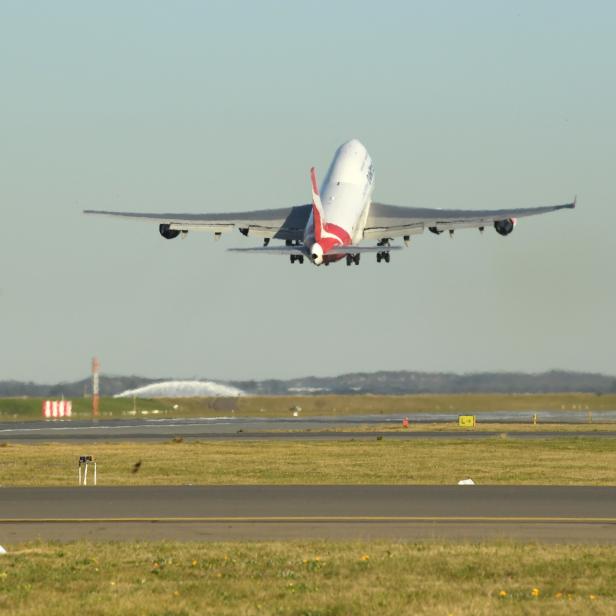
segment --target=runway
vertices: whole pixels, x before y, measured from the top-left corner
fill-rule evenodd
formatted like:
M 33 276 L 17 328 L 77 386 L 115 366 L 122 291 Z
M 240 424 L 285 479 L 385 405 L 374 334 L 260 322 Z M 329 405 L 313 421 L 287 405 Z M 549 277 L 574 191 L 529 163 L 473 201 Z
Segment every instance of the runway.
M 363 423 L 374 423 L 361 418 L 318 418 L 307 420 L 236 418 L 195 418 L 191 419 L 142 419 L 89 421 L 81 420 L 48 422 L 42 421 L 0 423 L 0 441 L 29 443 L 44 442 L 147 441 L 169 440 L 176 437 L 200 440 L 371 440 L 379 437 L 398 440 L 419 439 L 485 439 L 500 436 L 500 431 L 479 431 L 454 429 L 446 431 L 422 431 L 410 429 L 406 431 L 335 431 L 335 428 L 354 426 Z M 507 429 L 508 438 L 531 439 L 584 437 L 593 438 L 616 438 L 616 430 L 591 432 L 586 430 L 563 431 L 551 430 L 532 432 Z
M 571 542 L 616 543 L 616 487 L 504 486 L 188 486 L 49 488 L 0 488 L 0 544 L 41 538 L 62 540 L 91 539 L 265 540 L 314 538 L 423 540 L 428 539 L 505 539 Z

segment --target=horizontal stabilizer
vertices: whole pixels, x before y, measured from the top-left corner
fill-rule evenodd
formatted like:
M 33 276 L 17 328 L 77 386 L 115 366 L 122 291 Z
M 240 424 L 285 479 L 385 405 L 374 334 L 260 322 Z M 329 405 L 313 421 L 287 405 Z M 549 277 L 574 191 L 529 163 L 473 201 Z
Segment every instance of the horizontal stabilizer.
M 227 251 L 236 252 L 268 254 L 289 255 L 298 255 L 309 256 L 308 250 L 303 246 L 262 246 L 260 247 L 238 248 L 231 248 Z
M 401 250 L 402 246 L 354 246 L 349 245 L 345 246 L 336 246 L 327 251 L 326 255 L 349 255 L 367 253 L 380 253 Z
M 305 246 L 263 246 L 259 247 L 239 248 L 231 248 L 227 251 L 236 252 L 288 255 L 300 255 L 309 256 L 309 252 Z M 403 249 L 399 246 L 354 246 L 348 245 L 346 246 L 336 246 L 327 251 L 325 255 L 351 255 L 365 253 L 378 253 L 389 252 Z

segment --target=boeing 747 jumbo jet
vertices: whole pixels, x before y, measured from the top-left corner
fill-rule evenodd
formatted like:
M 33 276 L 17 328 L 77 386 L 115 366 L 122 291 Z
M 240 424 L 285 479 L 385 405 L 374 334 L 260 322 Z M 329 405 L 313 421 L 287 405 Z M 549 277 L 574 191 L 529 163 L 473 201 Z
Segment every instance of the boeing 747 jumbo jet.
M 407 245 L 412 235 L 420 234 L 427 229 L 436 235 L 446 231 L 451 235 L 459 228 L 477 228 L 482 232 L 486 226 L 493 226 L 498 234 L 505 236 L 512 232 L 519 218 L 575 207 L 575 201 L 565 204 L 531 208 L 488 210 L 455 210 L 394 206 L 372 201 L 375 177 L 371 158 L 362 143 L 354 138 L 338 148 L 319 191 L 315 169 L 311 168 L 312 203 L 283 208 L 234 213 L 202 214 L 135 213 L 86 210 L 86 214 L 105 215 L 158 223 L 160 235 L 167 239 L 183 237 L 190 231 L 210 231 L 218 238 L 223 233 L 237 229 L 245 236 L 263 237 L 263 246 L 229 249 L 238 252 L 287 255 L 292 263 L 303 263 L 306 257 L 315 265 L 328 264 L 346 258 L 347 265 L 358 264 L 362 253 L 375 253 L 377 262 L 390 262 L 390 252 L 401 248 L 390 244 L 393 239 L 402 237 Z M 358 245 L 363 240 L 376 240 L 376 246 Z M 270 245 L 270 239 L 284 240 L 284 245 Z

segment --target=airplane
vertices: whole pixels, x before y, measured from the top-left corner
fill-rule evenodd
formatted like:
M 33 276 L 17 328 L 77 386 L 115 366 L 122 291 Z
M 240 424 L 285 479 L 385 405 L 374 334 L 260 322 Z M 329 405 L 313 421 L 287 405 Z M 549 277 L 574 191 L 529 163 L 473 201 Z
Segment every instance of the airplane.
M 117 212 L 85 209 L 84 214 L 103 215 L 158 223 L 160 235 L 166 239 L 185 238 L 189 231 L 212 231 L 217 239 L 224 233 L 237 229 L 245 236 L 263 237 L 263 246 L 229 249 L 235 252 L 286 255 L 292 263 L 303 263 L 305 258 L 317 266 L 326 265 L 345 259 L 348 266 L 359 265 L 361 254 L 375 253 L 377 262 L 390 263 L 390 252 L 401 248 L 390 243 L 393 239 L 402 237 L 407 247 L 412 236 L 423 233 L 426 229 L 437 235 L 447 231 L 452 237 L 455 230 L 462 228 L 478 228 L 482 233 L 486 226 L 492 226 L 500 236 L 507 236 L 513 231 L 519 218 L 575 207 L 577 202 L 542 207 L 489 210 L 436 209 L 390 205 L 372 201 L 375 177 L 372 160 L 365 146 L 358 139 L 351 139 L 338 148 L 319 191 L 315 167 L 310 170 L 312 193 L 312 203 L 282 208 L 232 213 L 192 214 Z M 376 246 L 360 245 L 361 240 L 376 240 Z M 270 239 L 284 240 L 284 245 L 270 245 Z

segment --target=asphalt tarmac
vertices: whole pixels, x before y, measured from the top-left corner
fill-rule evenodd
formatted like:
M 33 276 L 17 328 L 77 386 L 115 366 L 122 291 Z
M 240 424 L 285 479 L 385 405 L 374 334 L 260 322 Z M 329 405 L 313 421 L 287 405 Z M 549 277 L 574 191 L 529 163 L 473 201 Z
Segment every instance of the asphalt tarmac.
M 192 486 L 45 488 L 0 488 L 0 544 L 36 539 L 74 540 L 84 538 L 99 540 L 115 539 L 246 540 L 307 539 L 311 538 L 423 540 L 427 539 L 470 540 L 496 539 L 559 542 L 616 543 L 616 487 L 512 486 L 342 486 Z
M 286 419 L 257 420 L 250 418 L 220 418 L 216 420 L 195 418 L 191 419 L 138 419 L 86 421 L 82 420 L 46 422 L 42 421 L 0 423 L 0 441 L 32 443 L 41 442 L 142 441 L 168 440 L 177 437 L 199 440 L 370 440 L 379 437 L 399 440 L 418 439 L 481 439 L 497 437 L 502 433 L 498 430 L 492 431 L 453 430 L 449 431 L 418 431 L 411 428 L 405 432 L 353 431 L 334 431 L 334 429 L 360 423 L 338 418 L 294 421 Z M 538 432 L 518 431 L 508 429 L 507 434 L 509 438 L 530 439 L 584 437 L 601 438 L 616 438 L 616 431 L 543 431 Z

